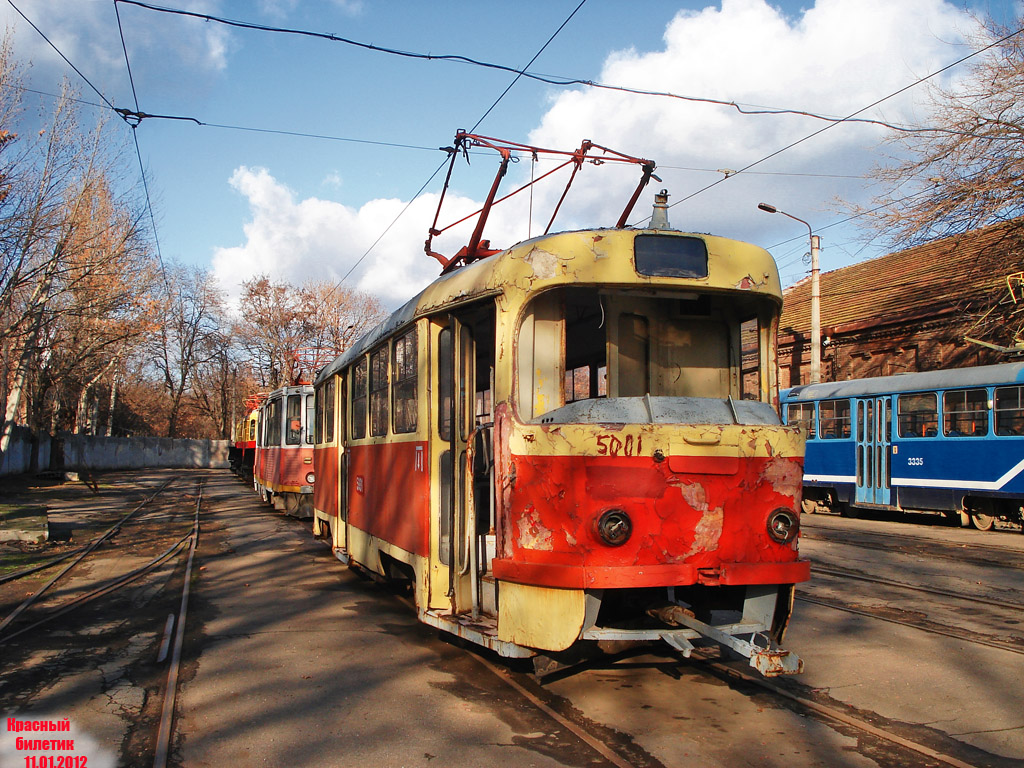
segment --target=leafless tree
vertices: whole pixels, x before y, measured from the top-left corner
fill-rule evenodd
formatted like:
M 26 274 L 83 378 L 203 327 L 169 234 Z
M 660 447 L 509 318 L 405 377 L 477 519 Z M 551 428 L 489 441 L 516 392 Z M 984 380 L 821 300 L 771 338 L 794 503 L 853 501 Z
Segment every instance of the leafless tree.
M 160 307 L 162 319 L 155 334 L 152 347 L 153 363 L 160 375 L 169 404 L 167 415 L 167 437 L 176 437 L 182 402 L 193 380 L 196 369 L 216 358 L 222 343 L 220 329 L 223 322 L 223 298 L 212 276 L 206 269 L 169 264 L 166 271 L 168 279 L 162 285 Z
M 974 324 L 968 336 L 990 347 L 1008 352 L 1024 351 L 1024 317 L 1019 274 L 1024 267 L 1024 52 L 1024 33 L 1013 34 L 1024 25 L 1024 16 L 1008 28 L 989 18 L 978 18 L 979 30 L 972 42 L 979 52 L 964 77 L 948 88 L 932 87 L 926 120 L 908 130 L 892 132 L 888 140 L 893 162 L 877 166 L 872 175 L 882 190 L 869 207 L 852 207 L 873 234 L 899 249 L 941 238 L 954 238 L 989 225 L 1005 223 L 999 259 L 979 261 L 978 268 L 1005 287 L 963 309 Z M 993 268 L 1000 274 L 988 275 Z
M 384 308 L 375 297 L 328 282 L 310 281 L 298 288 L 285 282 L 274 282 L 264 274 L 243 283 L 240 318 L 235 327 L 235 335 L 262 387 L 272 389 L 292 382 L 298 374 L 312 376 L 318 367 L 346 349 L 352 341 L 386 316 Z

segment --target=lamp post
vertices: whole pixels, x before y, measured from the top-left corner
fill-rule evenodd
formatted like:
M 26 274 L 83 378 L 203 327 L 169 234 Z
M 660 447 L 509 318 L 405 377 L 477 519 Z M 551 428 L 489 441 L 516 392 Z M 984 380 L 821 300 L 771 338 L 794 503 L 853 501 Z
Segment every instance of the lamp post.
M 779 213 L 803 224 L 808 227 L 810 241 L 811 265 L 811 343 L 810 366 L 810 383 L 820 383 L 821 353 L 820 304 L 819 259 L 820 241 L 819 236 L 814 235 L 810 224 L 804 220 L 778 209 L 772 205 L 763 202 L 758 205 L 759 209 L 768 213 Z

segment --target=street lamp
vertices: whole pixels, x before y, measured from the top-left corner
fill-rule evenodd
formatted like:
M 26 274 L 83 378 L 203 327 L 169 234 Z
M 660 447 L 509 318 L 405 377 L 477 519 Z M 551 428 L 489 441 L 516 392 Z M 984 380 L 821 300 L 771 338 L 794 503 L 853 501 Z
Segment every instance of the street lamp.
M 810 383 L 820 383 L 821 351 L 820 306 L 819 256 L 820 244 L 819 236 L 814 235 L 810 224 L 804 220 L 778 209 L 772 205 L 763 202 L 758 204 L 759 209 L 768 213 L 779 213 L 803 224 L 808 227 L 811 253 L 811 345 L 810 368 Z

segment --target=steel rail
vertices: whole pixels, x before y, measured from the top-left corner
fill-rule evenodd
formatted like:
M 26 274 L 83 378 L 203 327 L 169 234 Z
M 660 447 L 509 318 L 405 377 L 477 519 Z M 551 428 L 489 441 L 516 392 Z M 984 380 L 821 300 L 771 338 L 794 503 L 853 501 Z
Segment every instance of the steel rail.
M 65 614 L 86 603 L 123 587 L 151 571 L 174 555 L 192 536 L 191 532 L 175 543 L 166 551 L 146 564 L 124 575 L 117 577 L 112 581 L 86 594 L 54 608 L 52 612 L 30 625 L 22 628 L 0 639 L 0 645 L 22 634 L 38 627 L 53 619 Z
M 59 580 L 98 546 L 116 533 L 121 527 L 127 521 L 171 484 L 177 477 L 172 477 L 163 484 L 152 494 L 141 502 L 100 536 L 92 542 L 69 564 L 17 607 L 5 618 L 0 623 L 0 631 L 2 631 L 13 622 L 16 617 L 22 613 Z
M 199 537 L 199 519 L 203 490 L 201 485 L 196 503 L 194 521 L 190 547 L 184 577 L 181 605 L 178 616 L 170 667 L 168 672 L 153 764 L 154 768 L 166 768 L 173 721 L 177 684 L 190 590 L 191 574 Z
M 986 550 L 1004 553 L 1015 553 L 1020 554 L 1022 550 L 1018 548 L 988 543 L 956 542 L 945 539 L 922 536 L 900 534 L 896 537 L 901 541 L 918 542 L 956 548 L 961 550 L 968 549 Z M 807 533 L 807 530 L 835 532 L 840 535 L 847 534 L 865 535 L 871 537 L 892 539 L 895 535 L 890 532 L 876 530 L 844 529 L 827 526 L 807 525 L 808 521 L 806 516 L 801 516 L 801 537 L 822 541 L 836 540 L 832 537 Z M 1011 531 L 999 531 L 998 533 L 1015 533 Z M 991 530 L 985 535 L 993 535 Z M 899 525 L 911 525 L 906 522 Z M 952 530 L 966 530 L 954 528 Z M 1023 532 L 1017 532 L 1018 536 Z
M 824 705 L 791 692 L 763 678 L 749 674 L 743 669 L 739 669 L 711 658 L 704 657 L 708 667 L 727 676 L 731 676 L 756 686 L 827 718 L 847 725 L 878 738 L 897 745 L 954 768 L 977 768 L 974 764 L 968 763 L 929 747 L 910 740 L 872 724 L 858 717 L 854 717 L 835 707 Z
M 832 601 L 798 595 L 795 599 L 804 602 L 898 625 L 967 642 L 1017 654 L 1024 655 L 1024 647 L 1016 644 L 994 640 L 988 640 L 967 635 L 961 630 L 956 632 L 952 628 L 946 629 L 926 626 L 903 620 L 892 618 L 865 610 L 845 606 Z
M 83 551 L 86 546 L 82 546 L 52 559 L 28 568 L 8 574 L 0 576 L 0 584 L 19 579 L 41 570 L 51 567 Z
M 821 574 L 854 580 L 869 582 L 922 593 L 948 597 L 993 607 L 1006 608 L 1013 610 L 1024 610 L 1024 603 L 1007 601 L 1001 601 L 944 590 L 907 584 L 887 579 L 859 574 L 842 570 L 823 567 L 816 564 L 812 566 L 813 574 Z

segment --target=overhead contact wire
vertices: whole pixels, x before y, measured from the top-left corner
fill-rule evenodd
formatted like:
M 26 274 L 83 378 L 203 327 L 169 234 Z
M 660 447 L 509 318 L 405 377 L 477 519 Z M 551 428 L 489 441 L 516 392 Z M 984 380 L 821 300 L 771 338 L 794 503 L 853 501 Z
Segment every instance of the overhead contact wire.
M 340 286 L 365 259 L 394 226 L 444 167 L 450 162 L 447 156 L 426 181 L 381 234 L 349 269 L 336 284 L 335 287 Z M 530 61 L 527 67 L 534 62 L 583 6 L 587 0 L 582 0 L 579 4 L 537 52 Z M 517 76 L 477 121 L 474 125 L 474 130 L 476 129 L 511 89 L 524 73 L 517 70 Z M 126 2 L 130 0 L 115 0 L 115 2 Z

